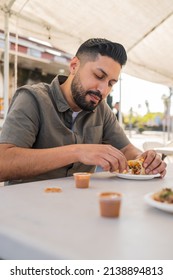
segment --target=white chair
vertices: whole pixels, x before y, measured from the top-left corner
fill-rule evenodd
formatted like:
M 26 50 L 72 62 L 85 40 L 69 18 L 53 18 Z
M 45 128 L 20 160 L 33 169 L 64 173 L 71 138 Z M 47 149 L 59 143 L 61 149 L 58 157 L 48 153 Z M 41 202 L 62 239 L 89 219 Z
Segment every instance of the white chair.
M 172 147 L 173 145 L 173 141 L 166 142 L 168 143 L 165 146 L 163 143 L 155 141 L 147 141 L 143 143 L 143 147 L 144 151 L 145 151 L 156 148 L 166 146 L 164 147 L 169 147 L 167 146 Z M 166 160 L 164 161 L 171 162 L 172 162 L 173 158 L 173 156 L 169 155 L 166 156 L 165 154 L 161 154 L 162 158 L 163 161 L 166 157 Z
M 173 141 L 168 141 L 170 142 L 167 142 L 165 146 L 169 147 L 173 147 Z
M 173 141 L 168 141 L 170 142 L 167 142 L 165 146 L 168 147 L 173 147 Z M 173 162 L 173 155 L 167 155 L 168 162 Z
M 155 141 L 147 141 L 143 143 L 143 147 L 144 151 L 145 151 L 158 147 L 163 147 L 164 146 L 163 143 Z
M 151 150 L 155 148 L 161 147 L 165 146 L 163 143 L 155 141 L 147 141 L 143 143 L 143 147 L 144 151 Z M 163 154 L 161 154 L 162 160 L 164 160 L 166 156 Z

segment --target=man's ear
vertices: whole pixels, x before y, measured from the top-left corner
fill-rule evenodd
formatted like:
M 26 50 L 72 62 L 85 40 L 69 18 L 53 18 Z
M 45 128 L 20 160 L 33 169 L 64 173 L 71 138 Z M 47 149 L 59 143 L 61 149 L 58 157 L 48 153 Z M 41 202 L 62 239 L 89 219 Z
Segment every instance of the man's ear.
M 79 66 L 80 63 L 78 58 L 76 56 L 74 57 L 73 57 L 70 63 L 70 73 L 73 75 L 75 75 L 76 71 L 78 70 Z

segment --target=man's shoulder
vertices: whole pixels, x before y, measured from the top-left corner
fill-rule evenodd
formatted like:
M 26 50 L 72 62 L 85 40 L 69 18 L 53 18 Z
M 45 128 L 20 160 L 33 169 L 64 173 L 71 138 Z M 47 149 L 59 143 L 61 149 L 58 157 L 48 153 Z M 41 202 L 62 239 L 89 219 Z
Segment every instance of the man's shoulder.
M 16 93 L 26 92 L 30 92 L 29 93 L 37 95 L 38 94 L 43 94 L 48 93 L 49 89 L 50 89 L 50 85 L 42 82 L 39 82 L 41 83 L 30 85 L 26 85 L 19 87 L 16 91 Z
M 18 88 L 15 93 L 13 97 L 12 102 L 17 98 L 20 96 L 20 98 L 24 99 L 29 98 L 41 101 L 42 100 L 44 100 L 50 97 L 50 85 L 48 84 L 43 83 L 39 83 L 37 84 L 29 85 L 25 85 Z
M 60 92 L 59 81 L 58 76 L 56 76 L 52 81 L 50 84 L 43 82 L 42 82 L 35 84 L 29 85 L 25 85 L 17 89 L 15 95 L 17 95 L 22 92 L 27 92 L 39 99 L 42 98 L 50 97 L 53 98 L 54 96 L 58 96 Z

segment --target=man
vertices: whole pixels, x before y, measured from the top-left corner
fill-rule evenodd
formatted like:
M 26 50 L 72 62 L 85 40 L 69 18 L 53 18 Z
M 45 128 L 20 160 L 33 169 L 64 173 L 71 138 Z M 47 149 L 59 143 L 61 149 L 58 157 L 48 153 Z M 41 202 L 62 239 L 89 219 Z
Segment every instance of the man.
M 70 73 L 68 77 L 58 76 L 54 79 L 50 85 L 40 83 L 36 85 L 22 87 L 17 90 L 10 105 L 9 112 L 3 127 L 0 140 L 0 181 L 4 181 L 17 182 L 39 180 L 69 176 L 76 172 L 85 171 L 94 172 L 96 166 L 100 166 L 105 171 L 113 171 L 118 169 L 122 173 L 127 167 L 127 159 L 134 159 L 142 155 L 145 158 L 144 165 L 148 174 L 155 173 L 160 173 L 162 177 L 166 174 L 166 165 L 155 151 L 148 151 L 144 153 L 131 144 L 105 100 L 111 91 L 113 86 L 118 80 L 122 66 L 126 63 L 127 57 L 124 47 L 118 43 L 114 43 L 105 39 L 89 39 L 80 46 L 75 56 L 70 63 Z
M 113 111 L 117 118 L 118 121 L 119 119 L 119 102 L 116 102 L 113 108 Z

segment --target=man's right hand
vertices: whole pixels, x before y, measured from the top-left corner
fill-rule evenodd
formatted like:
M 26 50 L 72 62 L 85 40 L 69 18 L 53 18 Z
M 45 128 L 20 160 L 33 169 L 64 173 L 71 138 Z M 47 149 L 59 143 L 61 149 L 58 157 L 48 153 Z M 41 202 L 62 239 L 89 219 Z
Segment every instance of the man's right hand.
M 102 167 L 103 170 L 112 172 L 118 170 L 121 172 L 128 169 L 127 160 L 122 152 L 119 150 L 110 145 L 98 144 L 79 144 L 75 147 L 79 150 L 77 151 L 78 155 L 78 161 L 84 163 L 82 164 L 91 165 L 96 165 Z

